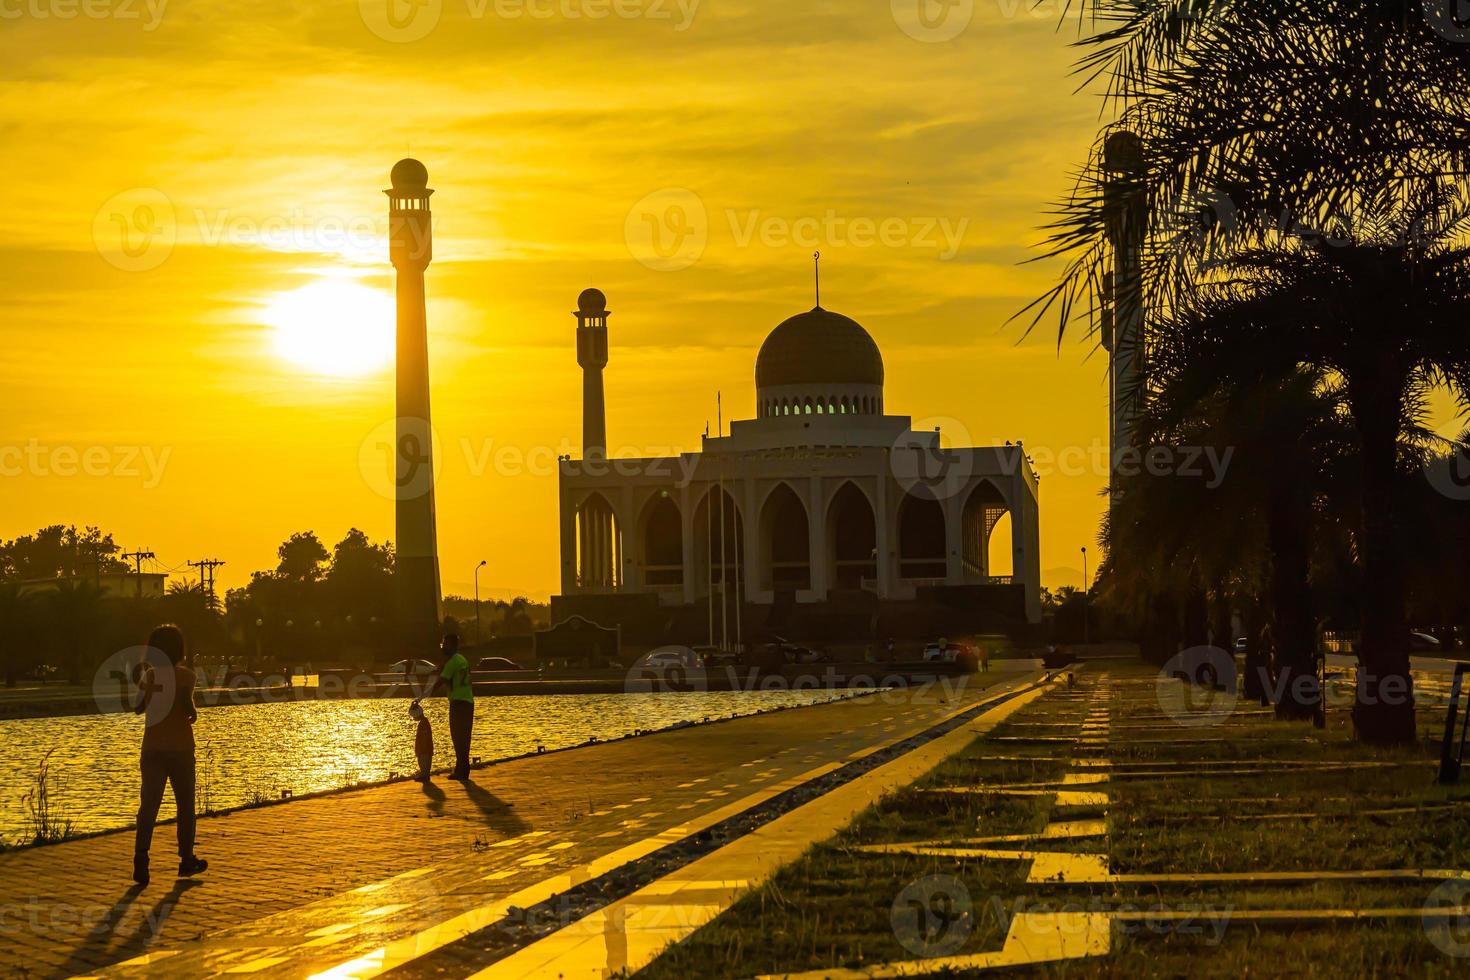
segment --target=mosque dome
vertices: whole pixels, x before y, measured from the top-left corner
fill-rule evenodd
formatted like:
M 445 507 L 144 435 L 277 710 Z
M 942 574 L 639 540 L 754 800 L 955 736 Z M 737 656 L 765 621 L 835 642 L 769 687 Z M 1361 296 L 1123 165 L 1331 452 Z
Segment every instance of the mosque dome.
M 421 191 L 426 189 L 428 181 L 428 173 L 425 165 L 416 159 L 410 158 L 405 158 L 396 163 L 391 170 L 390 178 L 393 189 L 401 191 Z
M 606 312 L 606 298 L 604 293 L 596 288 L 587 288 L 580 293 L 578 299 L 578 312 L 585 315 L 598 314 Z
M 818 307 L 783 321 L 765 338 L 756 361 L 756 384 L 758 389 L 792 386 L 881 386 L 885 377 L 880 349 L 866 330 L 849 317 Z

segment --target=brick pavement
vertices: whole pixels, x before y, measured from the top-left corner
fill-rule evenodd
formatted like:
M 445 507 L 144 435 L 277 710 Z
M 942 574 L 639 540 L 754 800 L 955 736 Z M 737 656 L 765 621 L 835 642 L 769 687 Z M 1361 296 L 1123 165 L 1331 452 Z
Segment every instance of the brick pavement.
M 683 729 L 503 763 L 480 770 L 469 787 L 441 779 L 431 788 L 402 783 L 265 807 L 200 821 L 199 850 L 213 865 L 195 884 L 171 877 L 172 826 L 161 827 L 153 845 L 154 882 L 140 891 L 129 880 L 132 833 L 124 832 L 0 855 L 0 971 L 12 976 L 82 975 L 130 960 L 121 970 L 192 977 L 231 968 L 303 975 L 491 900 L 722 807 L 750 793 L 925 728 L 981 693 L 979 683 L 964 689 L 920 688 Z M 315 942 L 319 957 L 271 963 L 270 951 L 297 940 Z

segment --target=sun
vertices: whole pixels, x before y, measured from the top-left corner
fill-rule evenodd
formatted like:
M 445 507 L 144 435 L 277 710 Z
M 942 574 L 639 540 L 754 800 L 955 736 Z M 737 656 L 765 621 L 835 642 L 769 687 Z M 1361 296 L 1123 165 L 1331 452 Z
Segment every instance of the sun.
M 272 297 L 265 306 L 263 322 L 274 329 L 273 345 L 277 354 L 293 364 L 320 374 L 339 376 L 361 376 L 379 371 L 392 363 L 395 350 L 395 312 L 392 298 L 385 292 L 346 280 L 324 279 Z

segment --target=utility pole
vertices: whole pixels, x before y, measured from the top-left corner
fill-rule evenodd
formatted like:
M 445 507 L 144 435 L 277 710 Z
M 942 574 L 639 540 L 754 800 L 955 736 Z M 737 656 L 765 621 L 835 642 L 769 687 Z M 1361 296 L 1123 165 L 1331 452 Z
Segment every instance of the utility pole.
M 136 585 L 137 597 L 142 599 L 142 563 L 144 559 L 152 560 L 157 556 L 150 550 L 139 550 L 134 552 L 125 552 L 121 555 L 124 560 L 131 559 L 135 562 Z
M 215 598 L 214 569 L 223 565 L 225 561 L 214 559 L 202 559 L 198 562 L 188 561 L 186 565 L 199 568 L 201 577 L 200 582 L 206 593 L 210 596 L 212 605 Z

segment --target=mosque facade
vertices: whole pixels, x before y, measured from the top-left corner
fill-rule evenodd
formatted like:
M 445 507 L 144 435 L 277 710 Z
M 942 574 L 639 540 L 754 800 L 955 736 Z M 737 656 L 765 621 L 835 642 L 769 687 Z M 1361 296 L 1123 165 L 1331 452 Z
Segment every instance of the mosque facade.
M 552 600 L 556 615 L 579 613 L 605 623 L 629 609 L 684 609 L 691 624 L 708 615 L 710 633 L 734 639 L 742 627 L 754 633 L 760 620 L 787 621 L 790 608 L 887 608 L 938 603 L 946 608 L 982 607 L 1003 624 L 1036 624 L 1041 618 L 1038 481 L 1020 442 L 999 446 L 943 447 L 939 430 L 914 431 L 910 417 L 886 412 L 882 352 L 858 322 L 819 306 L 781 322 L 766 338 L 755 361 L 756 418 L 732 421 L 727 432 L 704 436 L 700 452 L 638 459 L 607 459 L 602 389 L 609 314 L 603 293 L 589 288 L 578 300 L 578 353 L 584 372 L 584 441 L 582 458 L 562 458 L 559 479 L 561 594 Z M 1002 536 L 1009 526 L 1009 555 Z

